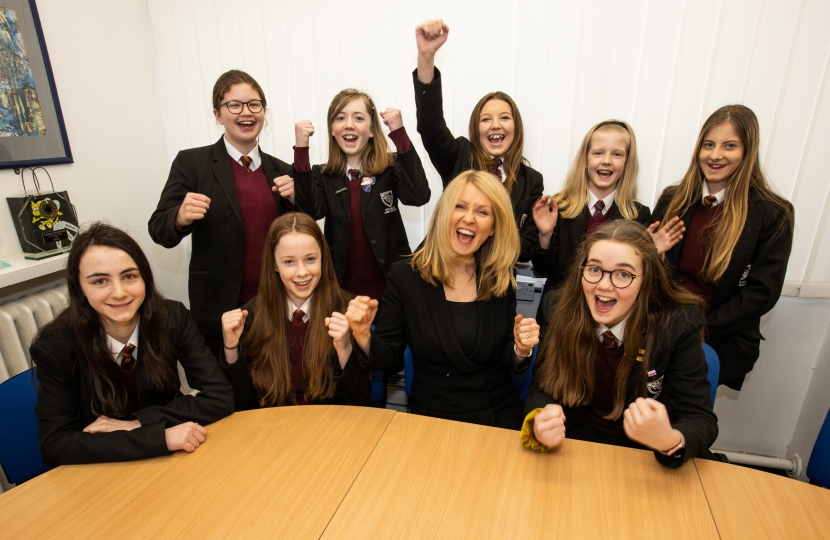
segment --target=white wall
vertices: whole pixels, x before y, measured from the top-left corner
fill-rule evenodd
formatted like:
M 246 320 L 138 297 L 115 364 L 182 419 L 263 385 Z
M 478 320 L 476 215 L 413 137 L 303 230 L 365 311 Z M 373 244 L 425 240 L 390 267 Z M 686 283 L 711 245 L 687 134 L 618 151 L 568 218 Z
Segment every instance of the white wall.
M 118 2 L 41 0 L 37 1 L 76 163 L 49 167 L 58 189 L 68 189 L 82 221 L 104 218 L 133 231 L 150 257 L 159 283 L 170 296 L 186 301 L 187 248 L 166 250 L 152 244 L 145 228 L 177 150 L 214 142 L 221 134 L 210 113 L 210 90 L 217 76 L 228 68 L 246 69 L 262 83 L 270 103 L 269 122 L 261 142 L 264 150 L 290 162 L 294 119 L 311 118 L 320 130 L 312 145 L 312 161 L 324 161 L 325 110 L 336 91 L 350 85 L 370 91 L 380 107 L 399 107 L 418 150 L 411 73 L 415 63 L 414 26 L 426 17 L 444 16 L 453 30 L 437 61 L 444 74 L 445 114 L 454 133 L 463 134 L 472 105 L 484 93 L 500 87 L 517 99 L 526 124 L 527 158 L 544 174 L 548 192 L 557 189 L 583 134 L 594 122 L 609 117 L 623 117 L 636 127 L 641 157 L 640 198 L 650 204 L 660 189 L 678 178 L 686 168 L 698 127 L 708 114 L 723 103 L 741 101 L 751 106 L 761 119 L 766 169 L 781 192 L 796 204 L 797 238 L 788 278 L 820 293 L 830 280 L 830 254 L 819 249 L 830 235 L 830 190 L 820 166 L 830 139 L 830 87 L 825 80 L 830 38 L 820 25 L 830 19 L 830 4 L 823 0 L 701 1 L 594 0 L 581 2 L 429 0 L 421 3 L 368 0 L 356 6 L 346 2 L 199 1 L 123 0 Z M 784 298 L 763 321 L 762 358 L 740 394 L 722 388 L 715 408 L 721 420 L 719 447 L 783 455 L 797 451 L 806 458 L 827 408 L 826 388 L 830 379 L 830 299 Z M 425 209 L 406 209 L 404 215 L 412 243 L 418 243 L 441 186 L 428 164 L 435 197 Z M 0 254 L 19 250 L 10 216 L 0 211 Z M 3 197 L 18 191 L 19 178 L 10 171 L 1 171 L 0 191 Z

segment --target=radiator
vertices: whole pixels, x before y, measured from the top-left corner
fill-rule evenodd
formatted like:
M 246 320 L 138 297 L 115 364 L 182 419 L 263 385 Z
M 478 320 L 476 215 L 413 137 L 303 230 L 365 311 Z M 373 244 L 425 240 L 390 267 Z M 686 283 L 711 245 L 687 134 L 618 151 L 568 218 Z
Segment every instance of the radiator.
M 55 318 L 67 306 L 67 287 L 65 283 L 50 288 L 44 289 L 0 305 L 0 383 L 11 377 L 30 369 L 32 365 L 29 349 L 33 339 L 41 327 Z

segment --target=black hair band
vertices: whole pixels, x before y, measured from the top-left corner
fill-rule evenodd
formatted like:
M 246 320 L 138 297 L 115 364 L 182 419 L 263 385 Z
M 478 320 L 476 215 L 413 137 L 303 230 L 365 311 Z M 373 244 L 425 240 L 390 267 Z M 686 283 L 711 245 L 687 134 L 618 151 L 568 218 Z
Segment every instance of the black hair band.
M 621 122 L 615 121 L 610 121 L 608 122 L 604 122 L 598 125 L 594 132 L 598 130 L 600 128 L 605 126 L 614 125 L 619 126 L 623 128 L 628 132 L 629 130 L 627 125 Z

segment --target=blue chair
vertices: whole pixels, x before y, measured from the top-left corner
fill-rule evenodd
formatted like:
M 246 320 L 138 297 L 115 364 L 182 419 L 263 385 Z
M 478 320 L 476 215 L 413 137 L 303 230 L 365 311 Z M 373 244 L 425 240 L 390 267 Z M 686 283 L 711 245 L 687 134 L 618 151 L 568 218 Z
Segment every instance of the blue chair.
M 384 372 L 381 370 L 370 370 L 370 382 L 371 380 L 369 402 L 374 403 L 384 398 L 385 393 L 385 387 L 387 383 Z M 376 325 L 371 325 L 371 331 L 374 331 Z
M 826 488 L 830 488 L 830 411 L 829 411 L 821 428 L 809 459 L 806 474 L 812 484 L 815 484 Z
M 13 377 L 0 384 L 0 463 L 9 481 L 15 484 L 20 484 L 49 470 L 54 467 L 43 462 L 39 448 L 37 421 L 34 411 L 36 400 L 37 382 L 35 378 L 35 367 Z
M 515 374 L 512 374 L 513 383 L 519 391 L 522 403 L 524 404 L 527 396 L 528 390 L 533 378 L 532 372 L 536 361 L 539 346 L 538 344 L 533 347 L 533 352 L 530 361 L 530 365 L 528 369 L 521 377 Z
M 711 399 L 712 405 L 714 408 L 715 399 L 717 394 L 719 373 L 719 358 L 715 350 L 709 345 L 703 342 L 703 348 L 708 368 L 708 379 L 711 385 Z
M 408 345 L 404 354 L 405 389 L 406 394 L 408 398 L 411 393 L 412 382 L 414 374 L 413 355 Z

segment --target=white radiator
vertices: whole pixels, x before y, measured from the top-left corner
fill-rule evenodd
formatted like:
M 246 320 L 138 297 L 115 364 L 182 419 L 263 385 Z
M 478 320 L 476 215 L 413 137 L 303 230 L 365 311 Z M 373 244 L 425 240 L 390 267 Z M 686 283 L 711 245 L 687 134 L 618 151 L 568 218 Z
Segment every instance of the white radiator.
M 7 379 L 31 368 L 33 363 L 28 351 L 33 339 L 41 327 L 55 318 L 67 306 L 67 284 L 61 284 L 54 287 L 38 291 L 15 300 L 0 304 L 0 384 Z

